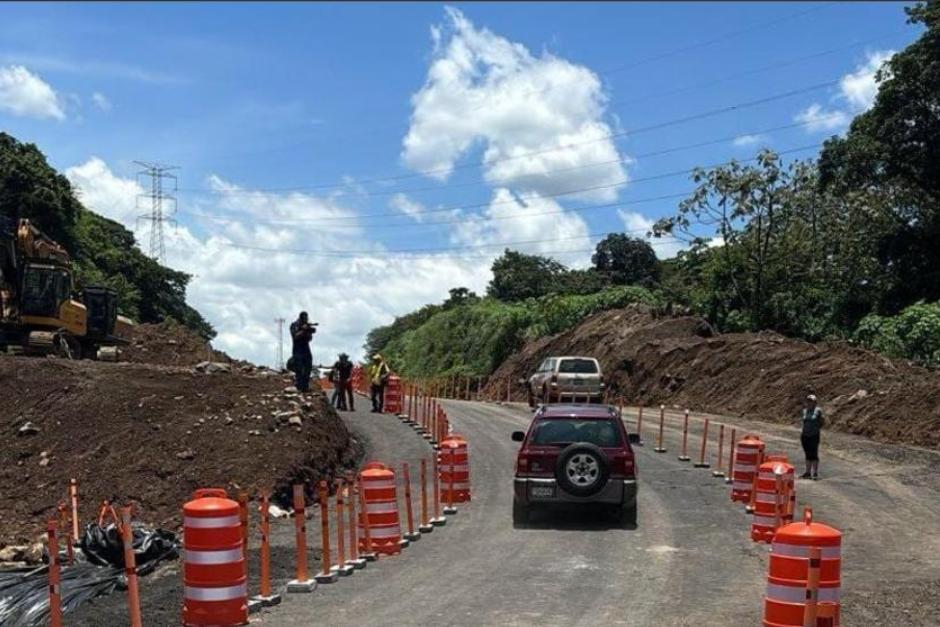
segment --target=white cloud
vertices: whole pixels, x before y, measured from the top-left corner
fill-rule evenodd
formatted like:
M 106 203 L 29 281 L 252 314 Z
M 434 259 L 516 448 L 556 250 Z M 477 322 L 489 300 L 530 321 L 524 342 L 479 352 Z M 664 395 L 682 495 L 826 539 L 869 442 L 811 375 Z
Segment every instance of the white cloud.
M 367 331 L 430 302 L 443 301 L 449 288 L 459 284 L 482 292 L 489 278 L 489 263 L 481 263 L 477 253 L 411 256 L 384 252 L 380 246 L 365 240 L 353 211 L 334 199 L 301 194 L 274 194 L 246 189 L 214 175 L 208 183 L 219 192 L 218 198 L 195 205 L 191 212 L 233 216 L 233 222 L 216 222 L 179 213 L 180 227 L 167 227 L 165 234 L 168 265 L 193 275 L 186 299 L 217 328 L 216 347 L 257 363 L 273 363 L 276 353 L 276 317 L 292 318 L 304 308 L 321 324 L 313 345 L 314 359 L 331 364 L 340 350 L 358 356 Z M 133 229 L 135 196 L 141 191 L 133 179 L 116 176 L 104 161 L 94 158 L 66 172 L 72 182 L 81 185 L 83 202 Z M 286 252 L 301 249 L 324 250 L 334 254 L 305 255 Z M 137 237 L 146 243 L 148 235 L 142 228 Z M 374 253 L 355 252 L 351 249 L 375 249 Z
M 544 52 L 536 57 L 524 46 L 474 25 L 458 9 L 448 8 L 446 24 L 432 28 L 433 57 L 424 86 L 412 98 L 413 111 L 409 130 L 403 141 L 402 157 L 407 166 L 444 181 L 450 176 L 458 158 L 480 145 L 483 149 L 484 179 L 491 185 L 547 195 L 583 188 L 598 188 L 569 196 L 608 202 L 616 197 L 618 189 L 626 183 L 625 160 L 608 137 L 612 130 L 603 119 L 607 100 L 598 76 L 590 70 Z
M 486 246 L 493 259 L 503 252 L 500 245 L 515 242 L 532 242 L 510 246 L 515 250 L 531 253 L 547 254 L 565 263 L 577 266 L 586 264 L 593 248 L 588 232 L 587 224 L 576 214 L 562 212 L 560 206 L 553 200 L 541 197 L 534 192 L 514 193 L 504 188 L 497 188 L 489 205 L 479 220 L 470 220 L 458 223 L 451 238 L 454 243 L 467 246 Z M 503 219 L 510 216 L 514 219 Z
M 644 239 L 649 242 L 658 258 L 665 259 L 675 257 L 677 253 L 685 247 L 682 242 L 666 236 L 660 238 L 654 237 L 651 234 L 655 221 L 635 211 L 619 209 L 618 215 L 623 223 L 626 234 L 635 238 Z
M 92 156 L 83 164 L 66 169 L 65 174 L 74 187 L 79 190 L 81 200 L 84 205 L 99 214 L 123 224 L 129 228 L 133 228 L 137 215 L 141 212 L 136 209 L 137 196 L 144 192 L 135 180 L 117 177 L 102 159 Z
M 877 93 L 878 85 L 875 76 L 882 65 L 895 54 L 894 50 L 870 52 L 865 62 L 857 67 L 856 71 L 848 74 L 841 79 L 840 84 L 841 94 L 852 107 L 857 109 L 866 110 L 873 105 Z
M 423 213 L 425 210 L 424 206 L 420 203 L 412 200 L 402 193 L 397 193 L 391 198 L 390 203 L 391 207 L 419 222 L 423 221 Z
M 13 65 L 0 68 L 0 111 L 5 111 L 14 115 L 41 118 L 50 118 L 62 120 L 66 117 L 61 100 L 52 87 L 37 75 L 20 65 Z
M 106 96 L 100 92 L 94 92 L 92 95 L 92 102 L 102 111 L 106 112 L 112 110 L 112 104 Z
M 736 137 L 732 142 L 733 146 L 738 147 L 750 147 L 768 140 L 767 135 L 757 134 L 747 134 Z
M 851 119 L 848 113 L 844 111 L 836 109 L 832 110 L 826 110 L 819 103 L 814 103 L 800 112 L 795 117 L 795 121 L 805 125 L 805 129 L 809 132 L 828 131 L 843 128 L 848 125 Z
M 843 76 L 839 82 L 839 92 L 833 98 L 834 107 L 828 108 L 815 102 L 795 115 L 795 121 L 805 124 L 806 131 L 810 133 L 845 129 L 856 114 L 866 111 L 874 104 L 878 88 L 876 74 L 883 64 L 895 54 L 894 50 L 868 52 L 865 61 L 858 65 L 855 70 Z

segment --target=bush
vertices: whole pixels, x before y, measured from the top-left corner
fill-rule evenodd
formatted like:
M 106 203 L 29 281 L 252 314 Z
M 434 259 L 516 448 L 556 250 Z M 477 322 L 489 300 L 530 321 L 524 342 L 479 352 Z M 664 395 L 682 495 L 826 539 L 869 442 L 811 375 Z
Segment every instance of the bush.
M 898 315 L 889 317 L 874 315 L 866 316 L 859 325 L 853 338 L 860 344 L 892 357 L 910 359 L 931 368 L 940 367 L 940 302 L 930 303 L 919 302 L 902 310 Z

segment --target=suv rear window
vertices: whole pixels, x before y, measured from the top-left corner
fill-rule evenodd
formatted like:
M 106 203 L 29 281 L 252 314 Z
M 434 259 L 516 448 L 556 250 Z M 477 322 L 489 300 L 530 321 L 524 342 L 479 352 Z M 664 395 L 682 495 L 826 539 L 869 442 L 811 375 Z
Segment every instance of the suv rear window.
M 560 361 L 558 369 L 559 373 L 594 374 L 598 372 L 597 364 L 594 360 L 586 359 L 565 359 Z
M 558 419 L 542 420 L 536 423 L 530 442 L 534 445 L 565 445 L 577 442 L 586 442 L 601 447 L 621 447 L 623 443 L 620 432 L 613 420 L 603 419 L 584 420 L 575 418 L 569 419 Z

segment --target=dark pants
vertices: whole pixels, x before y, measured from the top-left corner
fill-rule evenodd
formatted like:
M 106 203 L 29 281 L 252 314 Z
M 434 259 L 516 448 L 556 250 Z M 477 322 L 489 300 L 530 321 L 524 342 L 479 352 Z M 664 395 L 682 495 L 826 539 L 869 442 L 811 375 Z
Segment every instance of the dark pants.
M 352 384 L 352 380 L 340 380 L 339 386 L 341 397 L 345 394 L 348 399 L 347 403 L 349 411 L 354 411 L 354 393 Z
M 805 454 L 806 462 L 819 462 L 818 452 L 820 441 L 820 434 L 810 436 L 804 435 L 801 436 L 801 443 Z
M 384 407 L 384 384 L 371 384 L 370 392 L 371 396 L 372 408 L 374 412 L 382 412 Z
M 340 383 L 334 383 L 334 388 L 331 400 L 333 406 L 338 409 L 342 410 L 346 410 L 346 401 L 345 390 L 342 388 Z
M 309 391 L 309 384 L 312 371 L 312 354 L 293 354 L 295 373 L 295 386 L 299 391 L 304 392 Z

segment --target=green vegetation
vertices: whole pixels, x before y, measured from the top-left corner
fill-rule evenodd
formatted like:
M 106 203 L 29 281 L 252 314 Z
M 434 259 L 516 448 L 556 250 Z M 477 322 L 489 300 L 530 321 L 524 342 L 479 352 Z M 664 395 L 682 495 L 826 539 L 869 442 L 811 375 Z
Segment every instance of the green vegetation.
M 506 358 L 521 347 L 525 341 L 571 328 L 586 316 L 601 310 L 622 307 L 632 303 L 658 304 L 656 297 L 645 288 L 624 286 L 608 288 L 589 295 L 550 295 L 509 303 L 491 297 L 481 298 L 471 295 L 453 303 L 454 289 L 450 299 L 441 305 L 427 306 L 415 313 L 399 318 L 391 325 L 374 330 L 368 337 L 366 349 L 369 353 L 382 352 L 398 371 L 409 376 L 430 376 L 438 374 L 483 375 L 490 373 Z
M 102 217 L 84 208 L 76 197 L 68 180 L 53 169 L 35 145 L 22 143 L 6 133 L 0 133 L 0 211 L 15 218 L 28 218 L 40 229 L 67 249 L 75 261 L 76 275 L 79 285 L 105 285 L 118 291 L 120 312 L 139 322 L 158 322 L 172 318 L 208 339 L 216 335 L 211 326 L 196 310 L 185 303 L 185 290 L 191 276 L 162 266 L 136 248 L 133 234 L 118 223 Z
M 417 375 L 446 372 L 488 374 L 524 341 L 565 330 L 593 312 L 635 302 L 679 308 L 703 316 L 722 331 L 755 331 L 767 329 L 810 340 L 848 339 L 888 354 L 940 368 L 940 114 L 940 0 L 908 7 L 908 22 L 926 27 L 918 40 L 891 58 L 878 74 L 879 90 L 872 108 L 855 118 L 845 136 L 828 139 L 817 161 L 784 162 L 772 151 L 764 151 L 746 165 L 737 162 L 693 173 L 696 190 L 678 206 L 674 215 L 655 224 L 653 234 L 681 238 L 689 246 L 674 259 L 658 263 L 647 243 L 617 233 L 599 243 L 588 270 L 572 270 L 551 259 L 507 250 L 492 266 L 493 277 L 484 300 L 462 290 L 460 299 L 425 307 L 371 333 L 366 348 L 384 350 L 399 371 Z

